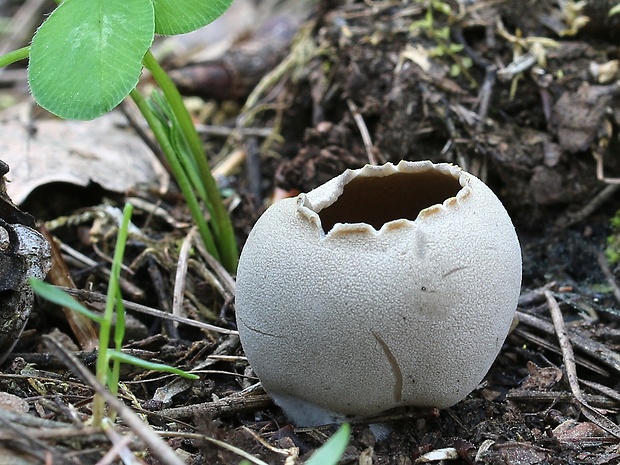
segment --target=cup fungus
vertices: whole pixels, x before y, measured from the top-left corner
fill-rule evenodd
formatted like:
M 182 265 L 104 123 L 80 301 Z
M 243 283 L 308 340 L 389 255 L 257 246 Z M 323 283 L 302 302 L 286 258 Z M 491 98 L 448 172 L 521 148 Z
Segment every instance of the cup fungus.
M 236 299 L 237 322 L 242 344 L 251 365 L 266 390 L 299 426 L 311 426 L 341 420 L 348 416 L 370 416 L 398 406 L 449 407 L 466 397 L 485 376 L 505 340 L 517 305 L 521 279 L 521 256 L 519 243 L 510 218 L 495 194 L 479 179 L 454 165 L 402 161 L 396 166 L 389 164 L 348 171 L 306 194 L 277 202 L 260 217 L 243 248 L 238 269 Z

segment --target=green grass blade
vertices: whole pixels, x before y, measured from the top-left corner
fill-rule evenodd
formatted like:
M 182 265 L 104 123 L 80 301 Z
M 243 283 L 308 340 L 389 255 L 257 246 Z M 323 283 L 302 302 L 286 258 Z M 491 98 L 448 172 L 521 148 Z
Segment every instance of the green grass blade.
M 59 289 L 54 286 L 35 278 L 30 278 L 29 281 L 32 288 L 35 293 L 45 299 L 53 303 L 70 309 L 100 324 L 104 319 L 98 314 L 86 308 L 65 292 Z
M 160 121 L 155 113 L 150 107 L 146 100 L 135 88 L 130 94 L 133 100 L 148 123 L 164 153 L 166 158 L 170 164 L 177 182 L 187 203 L 193 218 L 197 225 L 203 241 L 209 253 L 219 260 L 219 253 L 214 241 L 213 236 L 201 210 L 200 205 L 189 180 L 180 162 L 179 157 L 169 139 L 169 132 L 167 127 Z
M 115 310 L 116 316 L 116 321 L 114 339 L 115 350 L 121 351 L 125 334 L 125 308 L 122 299 L 121 291 L 119 286 L 116 293 L 116 306 Z M 121 362 L 115 359 L 109 377 L 109 388 L 116 396 L 118 388 L 118 384 L 120 380 L 120 369 Z
M 108 285 L 107 293 L 106 306 L 103 317 L 105 324 L 101 326 L 99 343 L 100 354 L 108 348 L 110 340 L 110 333 L 111 323 L 114 317 L 117 297 L 120 293 L 119 281 L 128 233 L 128 230 L 133 208 L 131 204 L 126 204 L 123 211 L 123 219 L 118 231 Z M 124 324 L 124 319 L 122 316 L 119 322 L 117 320 L 117 327 Z M 105 355 L 100 367 L 98 364 L 98 373 L 105 363 Z M 124 327 L 116 330 L 124 334 Z
M 134 356 L 116 350 L 110 349 L 108 355 L 110 359 L 140 367 L 149 370 L 165 372 L 171 373 L 189 379 L 199 379 L 199 376 L 165 364 L 146 361 Z
M 204 185 L 201 180 L 198 167 L 193 158 L 189 143 L 181 128 L 180 124 L 169 103 L 160 91 L 153 92 L 148 100 L 149 106 L 155 110 L 156 114 L 162 123 L 169 129 L 168 133 L 170 142 L 178 156 L 180 162 L 192 186 L 209 211 L 212 218 L 213 216 L 213 211 L 208 199 Z
M 309 459 L 305 463 L 305 465 L 336 465 L 341 459 L 348 444 L 351 430 L 350 425 L 345 423 L 338 430 L 329 440 L 313 453 Z
M 179 92 L 175 85 L 156 60 L 150 51 L 144 56 L 144 65 L 152 74 L 169 104 L 190 147 L 193 159 L 199 171 L 202 184 L 207 194 L 208 201 L 212 207 L 212 214 L 211 223 L 214 231 L 213 236 L 217 246 L 218 254 L 221 258 L 219 260 L 230 273 L 236 272 L 239 254 L 233 227 L 230 218 L 222 200 L 217 184 L 211 173 L 203 145 Z
M 123 211 L 123 218 L 117 234 L 117 238 L 109 280 L 108 284 L 106 306 L 100 326 L 99 339 L 99 349 L 96 364 L 96 373 L 98 381 L 102 384 L 110 387 L 113 381 L 115 383 L 112 389 L 117 389 L 116 380 L 113 379 L 116 375 L 109 376 L 109 350 L 111 327 L 117 298 L 120 294 L 119 280 L 128 234 L 129 225 L 133 209 L 132 204 L 126 204 Z M 99 395 L 95 395 L 93 406 L 93 424 L 100 425 L 104 414 L 104 403 L 103 398 Z M 119 324 L 124 324 L 124 317 L 121 321 L 117 321 L 117 332 Z M 124 332 L 124 327 L 119 330 Z M 118 366 L 115 372 L 119 372 Z
M 125 308 L 122 300 L 122 296 L 120 288 L 117 288 L 115 305 L 116 303 L 116 320 L 114 340 L 116 349 L 119 351 L 123 344 L 125 333 Z

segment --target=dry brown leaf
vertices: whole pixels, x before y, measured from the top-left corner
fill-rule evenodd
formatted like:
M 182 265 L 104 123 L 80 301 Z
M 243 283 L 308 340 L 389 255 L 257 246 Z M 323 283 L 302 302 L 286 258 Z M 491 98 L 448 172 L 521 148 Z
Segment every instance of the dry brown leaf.
M 121 192 L 140 184 L 166 186 L 168 181 L 168 175 L 150 149 L 132 132 L 121 127 L 125 119 L 118 113 L 112 112 L 92 121 L 69 121 L 50 119 L 36 121 L 31 132 L 25 123 L 16 118 L 0 121 L 0 151 L 2 158 L 11 168 L 7 178 L 11 180 L 7 185 L 7 191 L 16 204 L 21 204 L 36 187 L 53 182 L 63 182 L 86 186 L 92 181 L 111 191 Z

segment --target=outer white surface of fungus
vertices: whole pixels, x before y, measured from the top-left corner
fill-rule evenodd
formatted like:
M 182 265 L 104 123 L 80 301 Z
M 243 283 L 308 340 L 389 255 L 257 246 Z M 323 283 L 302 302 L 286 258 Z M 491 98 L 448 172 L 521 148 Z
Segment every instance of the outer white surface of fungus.
M 317 425 L 343 415 L 367 416 L 400 406 L 430 406 L 444 408 L 459 402 L 478 385 L 495 359 L 507 335 L 518 300 L 521 278 L 520 246 L 510 218 L 497 197 L 483 182 L 454 165 L 425 162 L 405 162 L 349 170 L 307 194 L 277 202 L 260 217 L 244 246 L 238 269 L 236 299 L 237 322 L 242 344 L 253 369 L 266 389 L 298 425 Z

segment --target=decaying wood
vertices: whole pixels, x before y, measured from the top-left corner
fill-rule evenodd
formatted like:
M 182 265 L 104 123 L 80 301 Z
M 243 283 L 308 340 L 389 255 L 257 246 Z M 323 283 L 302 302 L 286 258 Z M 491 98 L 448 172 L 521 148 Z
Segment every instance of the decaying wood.
M 186 419 L 204 415 L 215 416 L 237 413 L 262 409 L 272 404 L 271 398 L 266 394 L 254 394 L 249 396 L 234 395 L 211 402 L 206 402 L 180 407 L 164 409 L 157 412 L 152 412 L 149 414 L 160 417 L 175 419 Z

